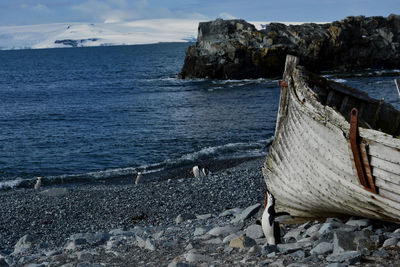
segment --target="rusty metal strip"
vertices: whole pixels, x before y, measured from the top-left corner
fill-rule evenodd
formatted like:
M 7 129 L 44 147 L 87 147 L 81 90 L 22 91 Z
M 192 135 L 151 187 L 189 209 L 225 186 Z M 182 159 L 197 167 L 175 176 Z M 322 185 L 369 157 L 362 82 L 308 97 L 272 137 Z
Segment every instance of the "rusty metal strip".
M 268 188 L 266 185 L 265 194 L 264 209 L 266 208 L 268 201 Z
M 288 83 L 285 81 L 282 80 L 278 81 L 278 85 L 281 87 L 281 91 L 282 90 L 287 87 L 288 87 Z
M 366 177 L 370 188 L 373 193 L 377 194 L 377 190 L 374 182 L 371 169 L 368 158 L 367 149 L 366 145 L 362 143 L 361 142 L 360 147 L 361 157 L 363 161 L 363 164 L 365 172 Z
M 366 190 L 376 194 L 377 193 L 375 185 L 373 179 L 367 153 L 364 145 L 359 144 L 358 127 L 358 111 L 355 107 L 351 110 L 350 125 L 350 143 L 354 161 L 360 183 Z

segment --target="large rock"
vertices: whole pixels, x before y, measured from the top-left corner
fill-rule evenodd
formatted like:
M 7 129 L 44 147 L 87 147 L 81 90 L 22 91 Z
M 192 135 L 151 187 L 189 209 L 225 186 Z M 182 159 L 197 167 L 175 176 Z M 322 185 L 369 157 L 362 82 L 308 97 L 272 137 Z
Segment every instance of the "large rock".
M 17 254 L 23 252 L 31 248 L 34 241 L 33 237 L 30 235 L 24 235 L 24 236 L 20 238 L 18 242 L 16 243 L 14 247 L 14 252 L 12 253 Z
M 231 222 L 235 224 L 239 223 L 244 221 L 252 216 L 257 213 L 261 206 L 262 205 L 258 203 L 256 204 L 251 206 L 244 209 L 241 213 L 236 215 L 236 216 Z
M 343 20 L 325 24 L 318 24 L 308 23 L 300 25 L 286 25 L 278 23 L 271 23 L 261 30 L 257 30 L 254 26 L 243 20 L 225 20 L 219 19 L 209 22 L 199 23 L 197 45 L 188 47 L 184 64 L 180 74 L 180 78 L 202 78 L 235 79 L 269 77 L 280 76 L 283 70 L 286 54 L 291 53 L 299 56 L 304 66 L 309 70 L 358 69 L 369 67 L 376 68 L 382 67 L 389 68 L 400 68 L 400 15 L 391 15 L 387 17 L 348 17 Z
M 230 242 L 229 246 L 235 248 L 240 248 L 251 247 L 256 245 L 256 243 L 253 239 L 243 235 L 244 236 L 237 237 L 232 239 Z

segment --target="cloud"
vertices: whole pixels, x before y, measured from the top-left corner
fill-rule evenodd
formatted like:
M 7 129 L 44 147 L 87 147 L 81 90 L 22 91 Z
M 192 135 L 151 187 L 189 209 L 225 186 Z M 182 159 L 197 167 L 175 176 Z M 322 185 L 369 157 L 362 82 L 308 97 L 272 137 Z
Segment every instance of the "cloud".
M 224 19 L 236 19 L 238 18 L 228 13 L 224 12 L 223 12 L 219 14 L 218 17 Z
M 50 10 L 47 5 L 39 3 L 35 4 L 21 4 L 17 6 L 17 8 L 27 10 L 32 10 L 38 12 L 46 12 L 50 11 Z
M 164 18 L 186 18 L 200 20 L 204 20 L 208 19 L 206 16 L 193 10 L 183 10 L 179 7 L 171 6 L 166 2 L 155 0 L 156 1 L 148 0 L 133 0 L 129 1 L 125 0 L 87 0 L 71 7 L 74 11 L 79 13 L 92 21 L 112 23 L 119 22 L 141 19 Z

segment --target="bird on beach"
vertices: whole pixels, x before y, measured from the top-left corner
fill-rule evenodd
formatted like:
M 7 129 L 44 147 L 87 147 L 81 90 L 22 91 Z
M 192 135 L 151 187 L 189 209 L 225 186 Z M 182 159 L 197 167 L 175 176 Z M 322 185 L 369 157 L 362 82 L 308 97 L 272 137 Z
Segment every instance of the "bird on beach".
M 194 177 L 195 178 L 201 177 L 200 176 L 200 171 L 199 166 L 195 165 L 197 166 L 194 166 L 192 170 Z
M 203 176 L 207 176 L 207 172 L 205 168 L 202 168 L 202 174 Z
M 279 243 L 281 243 L 279 223 L 275 221 L 276 216 L 275 205 L 275 200 L 273 195 L 267 191 L 266 207 L 265 208 L 262 217 L 261 225 L 262 223 L 262 229 L 269 245 L 275 245 Z
M 142 173 L 140 170 L 137 174 L 136 181 L 135 179 L 135 184 L 139 184 L 142 177 Z
M 41 186 L 41 181 L 42 177 L 37 177 L 36 184 L 35 182 L 34 188 L 35 190 L 39 190 Z

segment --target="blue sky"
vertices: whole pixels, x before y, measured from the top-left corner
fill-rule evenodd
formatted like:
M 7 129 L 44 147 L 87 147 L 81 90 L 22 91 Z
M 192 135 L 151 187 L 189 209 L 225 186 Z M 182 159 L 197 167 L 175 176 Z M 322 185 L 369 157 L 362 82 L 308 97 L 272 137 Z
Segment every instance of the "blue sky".
M 39 24 L 63 22 L 103 22 L 126 21 L 141 19 L 168 18 L 180 18 L 202 20 L 211 20 L 218 17 L 227 18 L 240 18 L 250 21 L 287 21 L 314 22 L 340 20 L 349 15 L 386 16 L 392 13 L 400 14 L 400 0 L 387 0 L 383 1 L 375 0 L 249 0 L 242 1 L 234 0 L 132 0 L 0 0 L 0 26 L 23 25 Z

